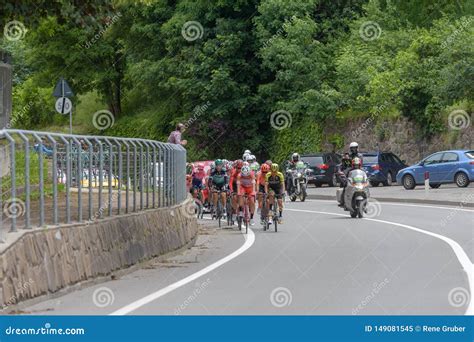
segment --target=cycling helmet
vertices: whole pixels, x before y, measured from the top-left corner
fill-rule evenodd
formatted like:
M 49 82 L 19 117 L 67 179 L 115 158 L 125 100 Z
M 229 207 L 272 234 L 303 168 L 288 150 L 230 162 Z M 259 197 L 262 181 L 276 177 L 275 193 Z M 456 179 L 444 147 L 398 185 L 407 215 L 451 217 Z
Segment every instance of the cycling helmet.
M 250 154 L 244 154 L 242 158 L 244 161 L 248 161 L 250 157 Z
M 261 169 L 262 173 L 266 173 L 270 171 L 270 165 L 269 165 L 266 163 L 264 163 L 261 167 Z
M 210 165 L 210 170 L 213 171 L 215 170 L 215 165 L 216 167 L 215 162 L 211 162 Z
M 272 161 L 270 160 L 268 160 L 264 163 L 270 166 L 272 165 Z
M 227 171 L 228 170 L 232 170 L 233 166 L 233 162 L 229 161 L 228 161 L 224 164 Z
M 238 161 L 237 159 L 234 163 L 234 167 L 238 169 L 241 169 L 243 166 L 243 162 L 240 158 Z
M 245 177 L 249 176 L 251 172 L 250 167 L 248 166 L 243 166 L 241 170 L 241 175 Z
M 300 155 L 297 153 L 293 153 L 292 156 L 292 161 L 294 162 L 298 162 L 300 159 Z
M 244 161 L 243 164 L 243 166 L 250 166 L 249 162 L 248 161 Z
M 272 163 L 271 167 L 271 171 L 274 172 L 278 172 L 279 170 L 279 165 L 275 163 Z
M 350 152 L 353 153 L 358 153 L 358 148 L 359 146 L 357 142 L 351 142 L 349 146 Z
M 252 171 L 258 171 L 259 169 L 259 164 L 257 162 L 253 162 L 255 163 L 250 164 L 250 167 Z
M 357 157 L 353 159 L 352 164 L 353 168 L 355 168 L 360 169 L 362 165 L 362 162 L 360 158 Z
M 222 160 L 220 159 L 216 159 L 214 163 L 216 167 L 219 166 L 223 166 L 224 164 Z
M 248 160 L 250 163 L 256 162 L 256 158 L 255 155 L 249 155 Z
M 251 154 L 251 151 L 247 149 L 247 150 L 244 151 L 244 154 Z

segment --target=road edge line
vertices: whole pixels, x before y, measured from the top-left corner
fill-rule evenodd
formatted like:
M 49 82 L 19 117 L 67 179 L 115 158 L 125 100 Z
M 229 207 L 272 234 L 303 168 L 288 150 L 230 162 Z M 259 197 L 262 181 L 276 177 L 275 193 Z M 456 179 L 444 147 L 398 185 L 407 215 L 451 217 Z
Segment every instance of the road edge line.
M 188 276 L 159 290 L 133 302 L 113 312 L 108 315 L 117 316 L 126 315 L 155 300 L 187 284 L 197 279 L 214 270 L 237 257 L 249 249 L 255 243 L 255 234 L 252 229 L 249 228 L 248 234 L 243 234 L 245 237 L 245 242 L 240 248 L 223 258 L 204 268 L 203 269 Z

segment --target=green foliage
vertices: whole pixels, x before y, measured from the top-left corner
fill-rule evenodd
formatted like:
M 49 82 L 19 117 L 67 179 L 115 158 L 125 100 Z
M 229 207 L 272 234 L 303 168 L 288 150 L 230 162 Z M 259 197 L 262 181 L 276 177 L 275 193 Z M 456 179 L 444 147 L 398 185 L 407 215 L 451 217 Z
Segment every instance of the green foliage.
M 375 139 L 384 140 L 389 134 L 382 122 L 401 116 L 409 118 L 418 128 L 419 135 L 427 137 L 442 133 L 447 129 L 446 116 L 454 109 L 472 110 L 474 67 L 473 1 L 454 1 L 322 0 L 221 0 L 217 2 L 189 0 L 121 1 L 86 1 L 84 6 L 77 2 L 58 1 L 44 6 L 33 20 L 26 19 L 33 9 L 27 0 L 17 19 L 24 19 L 29 30 L 24 40 L 15 43 L 2 42 L 0 47 L 12 52 L 17 66 L 15 73 L 15 120 L 20 127 L 31 128 L 46 126 L 61 129 L 67 126 L 67 119 L 53 114 L 51 91 L 59 76 L 66 77 L 77 94 L 75 124 L 78 132 L 101 133 L 91 124 L 93 112 L 108 108 L 115 116 L 115 125 L 101 134 L 141 137 L 164 140 L 177 122 L 187 122 L 188 155 L 192 159 L 223 157 L 232 159 L 239 157 L 244 149 L 249 148 L 260 158 L 285 159 L 291 151 L 311 152 L 321 148 L 323 141 L 331 143 L 338 149 L 343 148 L 342 134 L 326 137 L 321 134 L 324 127 L 335 122 L 372 116 L 377 118 Z M 291 113 L 293 125 L 285 130 L 274 130 L 270 124 L 271 114 L 280 109 Z M 186 39 L 185 23 L 198 22 L 196 39 Z M 375 30 L 375 37 L 367 39 L 364 29 L 369 22 Z M 10 3 L 3 18 L 11 18 L 15 9 Z M 79 9 L 93 15 L 81 16 Z M 30 108 L 22 112 L 22 108 L 31 102 Z

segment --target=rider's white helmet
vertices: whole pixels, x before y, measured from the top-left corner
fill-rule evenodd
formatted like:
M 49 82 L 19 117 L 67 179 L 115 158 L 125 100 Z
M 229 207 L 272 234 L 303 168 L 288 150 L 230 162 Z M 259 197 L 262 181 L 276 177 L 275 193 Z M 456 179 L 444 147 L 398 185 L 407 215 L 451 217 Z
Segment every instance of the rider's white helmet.
M 241 175 L 245 177 L 249 176 L 251 172 L 251 170 L 249 166 L 243 166 L 241 170 Z
M 357 142 L 351 142 L 349 146 L 350 148 L 357 147 L 359 146 Z

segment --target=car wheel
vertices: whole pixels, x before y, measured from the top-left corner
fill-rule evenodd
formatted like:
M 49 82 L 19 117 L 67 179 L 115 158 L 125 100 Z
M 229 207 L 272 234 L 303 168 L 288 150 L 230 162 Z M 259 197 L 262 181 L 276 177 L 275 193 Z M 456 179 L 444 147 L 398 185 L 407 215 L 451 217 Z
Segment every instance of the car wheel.
M 403 185 L 406 190 L 410 190 L 414 189 L 416 185 L 415 180 L 412 175 L 410 175 L 408 174 L 404 176 L 402 180 Z
M 391 186 L 393 182 L 393 178 L 391 172 L 388 172 L 386 181 L 384 182 L 383 183 L 384 186 Z
M 334 173 L 331 178 L 329 182 L 328 183 L 329 186 L 332 187 L 336 186 L 337 184 L 337 178 L 335 173 Z
M 371 181 L 370 184 L 372 187 L 378 187 L 379 186 L 379 182 L 373 181 Z
M 430 188 L 436 189 L 440 187 L 442 185 L 438 183 L 431 183 L 429 184 Z
M 458 172 L 455 176 L 454 180 L 455 182 L 458 187 L 466 187 L 468 186 L 470 182 L 468 176 L 463 172 Z

